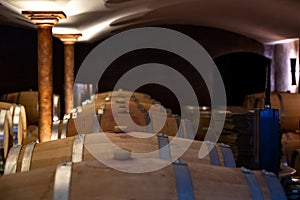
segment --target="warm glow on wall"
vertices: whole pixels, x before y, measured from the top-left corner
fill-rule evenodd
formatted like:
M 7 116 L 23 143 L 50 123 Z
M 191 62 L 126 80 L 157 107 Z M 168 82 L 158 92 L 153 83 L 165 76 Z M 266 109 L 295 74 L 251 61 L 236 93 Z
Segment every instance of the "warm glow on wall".
M 100 34 L 98 33 L 108 28 L 113 21 L 117 19 L 114 18 L 112 19 L 111 19 L 104 21 L 101 22 L 84 30 L 82 30 L 82 37 L 80 37 L 78 41 L 87 41 L 94 37 L 95 35 Z
M 266 43 L 264 44 L 271 45 L 282 44 L 294 42 L 300 40 L 297 38 L 289 38 L 291 39 L 287 39 L 275 41 Z
M 274 91 L 279 92 L 285 92 L 289 91 L 292 93 L 298 93 L 299 77 L 299 39 L 286 39 L 288 40 L 277 41 L 276 46 L 275 44 L 272 48 L 272 70 L 271 68 L 273 75 L 272 83 L 274 86 Z M 296 81 L 296 85 L 292 85 L 292 77 L 291 58 L 295 58 L 296 60 L 295 73 L 294 73 Z

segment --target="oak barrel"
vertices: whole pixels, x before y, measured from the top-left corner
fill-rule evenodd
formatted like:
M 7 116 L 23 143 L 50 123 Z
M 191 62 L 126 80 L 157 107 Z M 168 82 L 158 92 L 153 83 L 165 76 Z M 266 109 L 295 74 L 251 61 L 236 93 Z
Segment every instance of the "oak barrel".
M 23 145 L 29 144 L 33 142 L 39 142 L 38 137 L 38 126 L 36 125 L 31 125 L 27 126 L 27 135 L 24 141 L 23 140 Z
M 62 138 L 70 137 L 78 134 L 79 133 L 84 134 L 88 134 L 94 132 L 98 132 L 100 131 L 99 126 L 99 118 L 96 114 L 94 102 L 90 101 L 84 105 L 73 109 L 71 113 L 67 114 L 64 115 L 63 120 L 61 120 L 53 121 L 52 126 L 51 140 L 54 140 Z
M 114 94 L 112 91 L 100 93 L 96 94 L 92 96 L 92 99 L 97 99 L 99 101 L 103 101 L 107 98 L 111 98 L 112 96 L 113 94 L 114 96 L 115 97 L 119 96 L 120 97 L 130 97 L 136 100 L 140 103 L 151 103 L 155 101 L 152 99 L 151 99 L 150 95 L 144 93 L 136 92 L 121 90 L 116 90 L 118 91 L 114 91 Z M 129 95 L 132 94 L 132 96 Z
M 2 160 L 2 162 L 6 159 L 8 151 L 11 145 L 10 144 L 11 140 L 10 142 L 11 134 L 10 136 L 11 129 L 10 131 L 11 125 L 11 116 L 9 111 L 5 109 L 0 109 L 0 163 Z M 0 164 L 0 169 L 1 167 L 1 162 Z
M 141 110 L 138 106 L 136 102 L 135 102 L 130 99 L 123 98 L 119 98 L 114 101 L 105 102 L 103 109 L 101 112 L 100 117 L 100 121 L 101 127 L 103 131 L 107 131 L 114 132 L 116 126 L 125 126 L 127 127 L 127 131 L 145 131 L 144 127 L 147 123 L 147 114 Z M 134 123 L 140 126 L 141 126 L 141 128 L 137 127 L 131 127 L 128 120 L 130 120 L 132 119 Z M 116 110 L 111 110 L 114 105 Z M 130 104 L 126 105 L 126 101 L 130 102 L 128 103 Z M 119 122 L 118 124 L 116 120 L 120 121 Z
M 123 149 L 128 149 L 133 153 L 145 153 L 157 151 L 154 155 L 155 158 L 159 158 L 159 145 L 161 140 L 166 140 L 170 141 L 171 152 L 172 156 L 178 156 L 180 151 L 185 153 L 180 157 L 183 161 L 187 162 L 195 160 L 198 162 L 205 164 L 211 164 L 220 166 L 235 167 L 235 163 L 233 157 L 230 147 L 222 144 L 217 144 L 210 154 L 206 155 L 203 159 L 199 159 L 199 152 L 201 145 L 208 148 L 207 144 L 200 141 L 194 141 L 176 137 L 176 144 L 172 143 L 173 137 L 154 135 L 148 133 L 134 132 L 135 136 L 141 136 L 145 138 L 139 138 L 123 133 L 115 134 L 117 133 L 106 133 L 103 132 L 99 133 L 83 135 L 52 141 L 15 147 L 11 149 L 8 157 L 12 156 L 13 157 L 17 155 L 18 159 L 17 163 L 6 163 L 16 168 L 12 170 L 6 167 L 7 174 L 32 169 L 43 168 L 49 166 L 53 166 L 65 161 L 74 161 L 74 148 L 78 148 L 78 142 L 84 145 L 80 155 L 81 160 L 85 161 L 88 160 L 95 160 L 95 156 L 112 156 L 115 149 L 112 144 Z M 27 165 L 27 169 L 22 169 L 24 160 L 29 162 Z M 26 149 L 31 149 L 32 154 L 29 157 L 27 152 L 25 156 Z M 185 151 L 186 144 L 191 142 L 191 146 Z M 21 150 L 20 153 L 10 154 L 17 149 Z M 139 157 L 148 156 L 143 154 Z M 109 137 L 109 141 L 105 140 Z
M 280 93 L 277 95 L 279 100 L 280 105 L 276 106 L 273 107 L 279 109 L 280 120 L 281 128 L 285 131 L 291 131 L 298 130 L 299 128 L 300 107 L 300 94 L 298 93 Z
M 211 108 L 206 106 L 188 106 L 184 107 L 184 113 L 183 115 L 192 122 L 194 129 L 194 130 L 196 133 L 195 139 L 203 141 L 207 133 L 211 119 Z M 197 115 L 197 113 L 199 113 L 198 122 L 196 117 Z M 199 128 L 196 130 L 195 126 Z
M 62 195 L 66 199 L 108 199 L 113 200 L 128 199 L 135 199 L 150 200 L 157 199 L 161 200 L 174 199 L 182 200 L 195 199 L 229 200 L 236 199 L 250 200 L 255 199 L 262 199 L 285 200 L 286 197 L 277 177 L 273 174 L 262 171 L 250 171 L 245 169 L 233 168 L 225 168 L 207 165 L 191 161 L 187 163 L 174 163 L 156 171 L 145 173 L 128 173 L 119 171 L 108 167 L 97 161 L 74 163 L 68 163 L 35 170 L 25 173 L 21 173 L 3 176 L 0 180 L 0 190 L 1 196 L 7 200 L 24 199 L 61 199 Z M 151 165 L 155 165 L 168 162 L 157 159 L 146 159 L 138 158 L 123 161 L 110 159 L 105 162 L 110 163 L 114 163 L 124 168 L 139 164 L 144 166 Z
M 152 132 L 161 133 L 163 133 L 170 136 L 176 136 L 178 132 L 179 128 L 179 123 L 180 117 L 176 115 L 165 115 L 161 113 L 152 113 L 151 116 L 152 121 L 151 122 L 151 126 Z M 192 139 L 191 137 L 190 139 Z
M 38 92 L 36 91 L 23 91 L 19 92 L 6 94 L 2 96 L 2 100 L 7 102 L 12 103 L 20 104 L 24 106 L 26 110 L 27 121 L 28 125 L 38 125 L 39 115 L 38 96 Z M 59 95 L 54 94 L 53 97 L 53 119 L 59 119 L 60 117 L 60 100 Z
M 271 93 L 271 104 L 272 108 L 277 109 L 279 110 L 280 122 L 281 127 L 282 131 L 292 131 L 297 130 L 299 129 L 300 105 L 300 94 L 298 93 L 289 93 L 277 92 L 279 93 L 273 92 L 275 93 Z M 260 93 L 256 94 L 250 95 L 245 98 L 245 102 L 244 105 L 252 109 L 255 108 L 260 108 L 264 107 L 264 95 L 263 93 Z M 255 98 L 255 104 L 253 105 L 254 104 L 250 103 L 254 101 L 252 98 Z
M 300 175 L 300 147 L 298 147 L 298 148 L 294 150 L 291 154 L 290 161 L 290 166 L 295 169 L 297 174 Z
M 67 119 L 53 121 L 52 123 L 51 132 L 51 140 L 55 140 L 68 137 L 71 137 L 77 134 L 78 134 L 78 132 L 76 128 L 75 123 L 73 118 L 65 118 Z M 39 142 L 38 133 L 39 127 L 36 125 L 29 125 L 27 128 L 27 136 L 25 140 L 24 139 L 23 144 L 28 144 L 34 142 Z
M 75 119 L 73 118 L 68 118 L 66 119 L 65 119 L 53 122 L 52 126 L 51 139 L 52 140 L 62 139 L 63 138 L 70 137 L 74 136 L 78 134 L 78 131 L 75 124 Z
M 250 94 L 246 95 L 244 101 L 243 106 L 244 106 L 249 110 L 251 110 L 255 108 L 262 108 L 264 107 L 264 103 L 265 93 L 256 93 L 254 94 Z
M 100 122 L 102 130 L 112 132 L 116 131 L 114 127 L 123 127 L 123 131 L 126 127 L 128 132 L 133 131 L 161 132 L 168 135 L 175 136 L 178 131 L 178 118 L 176 115 L 172 115 L 172 111 L 169 109 L 165 109 L 167 113 L 167 117 L 162 113 L 160 105 L 153 105 L 157 102 L 148 95 L 143 93 L 126 91 L 122 90 L 118 90 L 118 91 L 95 94 L 92 98 L 95 104 L 95 108 L 100 116 Z M 129 120 L 128 114 L 130 114 L 131 119 L 141 127 L 133 127 L 129 125 Z M 117 107 L 117 111 L 113 117 L 112 113 L 112 109 L 111 108 L 114 103 Z M 152 118 L 152 124 L 147 129 L 145 126 L 150 123 L 150 118 Z M 165 119 L 166 119 L 164 126 L 160 126 L 160 122 Z M 122 123 L 118 124 L 114 118 L 115 117 Z M 152 112 L 150 115 L 149 110 L 152 107 Z M 129 105 L 125 104 L 129 101 Z M 158 131 L 157 127 L 161 127 Z
M 153 133 L 153 127 L 149 128 L 152 130 L 148 130 L 144 127 L 137 128 L 133 130 L 124 124 L 125 127 L 124 130 L 118 130 L 118 127 L 114 121 L 110 120 L 103 120 L 103 117 L 95 116 L 99 119 L 101 126 L 102 130 L 97 126 L 98 121 L 94 122 L 91 116 L 85 117 L 80 113 L 72 113 L 69 117 L 58 121 L 54 121 L 52 125 L 52 135 L 51 140 L 54 140 L 69 137 L 75 136 L 79 133 L 89 134 L 90 133 L 97 132 L 103 130 L 107 132 L 129 132 L 134 131 L 149 132 Z M 180 119 L 177 115 L 171 115 L 173 116 L 168 116 L 162 129 L 156 132 L 165 134 L 169 136 L 175 136 L 178 134 L 179 137 L 194 139 L 195 135 L 193 128 L 189 120 L 181 120 L 182 126 L 180 130 L 178 122 Z M 29 126 L 31 129 L 27 135 L 28 138 L 26 144 L 28 144 L 28 141 L 34 141 L 37 139 L 36 135 L 38 127 L 34 126 Z M 154 124 L 161 118 L 157 115 L 153 122 Z M 122 113 L 120 114 L 116 114 L 116 117 L 122 117 Z M 123 122 L 126 122 L 126 116 L 124 116 Z
M 177 135 L 178 127 L 178 123 L 177 123 L 179 116 L 173 115 L 171 109 L 166 109 L 166 113 L 162 112 L 162 107 L 159 105 L 153 105 L 153 107 L 151 103 L 152 109 L 150 114 L 144 106 L 135 101 L 131 98 L 125 96 L 100 103 L 95 100 L 95 108 L 98 109 L 98 114 L 100 114 L 99 120 L 103 131 L 115 132 L 115 127 L 120 126 L 127 127 L 128 132 L 132 131 L 136 131 L 161 132 L 168 135 L 173 136 Z M 131 127 L 129 124 L 130 117 L 139 127 Z M 150 123 L 150 119 L 152 119 L 151 130 L 146 130 L 145 126 Z M 116 111 L 113 116 L 112 107 L 114 103 L 116 107 Z M 164 125 L 160 126 L 160 121 L 166 120 Z M 122 124 L 117 124 L 115 117 Z M 129 101 L 129 105 L 125 104 Z M 156 128 L 160 127 L 162 128 Z
M 27 126 L 26 112 L 24 106 L 15 104 L 13 103 L 0 102 L 0 109 L 4 109 L 9 110 L 10 114 L 11 117 L 9 121 L 10 123 L 10 128 L 12 137 L 14 137 L 14 141 L 10 144 L 17 144 L 21 145 L 25 139 L 26 138 Z
M 282 143 L 282 153 L 283 155 L 282 162 L 284 162 L 291 166 L 292 166 L 292 155 L 295 150 L 300 149 L 300 137 L 299 133 L 291 132 L 287 132 L 282 134 L 281 145 Z

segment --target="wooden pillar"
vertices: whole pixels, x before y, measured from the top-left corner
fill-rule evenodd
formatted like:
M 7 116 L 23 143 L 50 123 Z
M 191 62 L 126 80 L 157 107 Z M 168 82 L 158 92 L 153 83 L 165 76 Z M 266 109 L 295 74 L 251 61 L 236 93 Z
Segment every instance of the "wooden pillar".
M 64 44 L 64 91 L 65 99 L 64 97 L 65 109 L 65 113 L 70 113 L 74 105 L 73 104 L 73 94 L 74 74 L 74 44 L 81 35 L 82 34 L 55 34 L 55 36 L 59 38 Z
M 38 29 L 38 92 L 39 114 L 39 141 L 42 142 L 49 141 L 51 138 L 52 117 L 53 107 L 53 82 L 52 77 L 53 71 L 52 62 L 52 27 L 61 19 L 66 18 L 65 14 L 60 11 L 27 11 L 23 11 L 22 14 L 27 18 L 37 25 Z

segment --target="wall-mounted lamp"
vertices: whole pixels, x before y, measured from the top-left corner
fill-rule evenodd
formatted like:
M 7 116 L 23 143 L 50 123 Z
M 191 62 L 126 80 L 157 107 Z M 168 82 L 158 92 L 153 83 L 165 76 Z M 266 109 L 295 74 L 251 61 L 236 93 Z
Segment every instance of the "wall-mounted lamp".
M 292 77 L 292 85 L 296 85 L 296 73 L 295 75 L 296 71 L 296 58 L 290 58 L 291 69 Z

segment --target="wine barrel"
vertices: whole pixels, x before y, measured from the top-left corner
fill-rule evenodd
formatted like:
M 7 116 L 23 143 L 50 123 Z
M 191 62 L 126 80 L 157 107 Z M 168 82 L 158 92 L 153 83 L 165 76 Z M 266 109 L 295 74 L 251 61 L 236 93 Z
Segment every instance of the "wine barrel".
M 21 145 L 23 141 L 24 139 L 25 141 L 27 128 L 26 115 L 25 108 L 21 105 L 13 104 L 4 102 L 0 102 L 0 109 L 4 109 L 9 110 L 10 114 L 11 114 L 10 125 L 11 134 L 13 138 L 13 140 L 11 144 L 9 145 L 14 145 L 18 144 Z
M 138 101 L 136 102 L 147 104 L 154 104 L 155 100 L 151 98 L 151 96 L 147 94 L 142 93 L 134 92 L 134 98 Z
M 159 102 L 153 99 L 146 101 L 137 101 L 138 103 L 139 104 L 146 110 L 148 111 L 152 106 L 156 104 L 161 104 Z
M 100 125 L 102 129 L 102 131 L 110 132 L 114 132 L 118 131 L 118 127 L 123 127 L 123 131 L 127 132 L 134 131 L 145 131 L 145 127 L 147 123 L 147 113 L 140 109 L 137 103 L 130 98 L 129 100 L 129 97 L 119 97 L 121 98 L 112 99 L 111 101 L 107 101 L 101 105 L 98 111 L 100 115 L 99 119 L 100 121 Z M 135 124 L 139 125 L 140 126 L 134 127 L 130 126 L 129 120 L 133 120 Z M 113 112 L 112 107 L 114 106 L 115 110 Z M 128 101 L 130 103 L 127 105 Z
M 171 136 L 175 136 L 178 131 L 178 123 L 179 117 L 175 115 L 172 115 L 172 111 L 166 108 L 167 116 L 165 116 L 161 109 L 163 108 L 158 105 L 153 105 L 152 110 L 151 116 L 141 104 L 134 100 L 128 91 L 118 91 L 113 94 L 117 98 L 109 98 L 112 94 L 111 92 L 98 94 L 96 94 L 103 98 L 109 97 L 107 99 L 91 98 L 94 100 L 90 100 L 83 103 L 82 110 L 89 106 L 88 112 L 84 111 L 77 115 L 81 117 L 80 121 L 77 117 L 76 124 L 78 128 L 78 123 L 82 123 L 84 122 L 85 128 L 90 127 L 86 125 L 86 121 L 93 121 L 92 117 L 91 117 L 94 113 L 93 106 L 99 116 L 99 120 L 101 128 L 100 132 L 101 131 L 112 132 L 129 132 L 133 131 L 150 132 L 160 132 Z M 138 126 L 131 126 L 129 122 L 130 122 L 131 118 Z M 55 122 L 53 126 L 59 127 L 62 122 Z M 113 116 L 112 106 L 115 105 L 116 111 Z M 150 117 L 152 117 L 152 122 L 151 126 L 146 127 L 146 125 L 150 123 Z M 159 126 L 161 121 L 166 120 L 164 126 Z M 90 120 L 86 120 L 83 115 L 89 116 Z M 89 133 L 85 130 L 76 132 L 83 133 Z M 56 131 L 60 129 L 54 127 L 53 130 Z M 94 131 L 89 131 L 91 132 L 100 131 L 93 128 Z M 94 123 L 89 125 L 92 127 L 96 124 Z M 160 130 L 156 129 L 157 126 L 161 127 Z M 137 94 L 142 95 L 142 92 Z M 64 123 L 67 124 L 67 119 Z M 84 127 L 84 126 L 79 125 L 79 127 Z M 120 122 L 117 125 L 117 121 Z M 186 133 L 181 135 L 187 135 Z M 125 104 L 130 103 L 127 105 Z
M 130 94 L 132 94 L 132 98 L 139 102 L 145 103 L 149 103 L 153 102 L 153 99 L 151 99 L 151 96 L 147 94 L 138 92 L 127 91 L 123 90 L 117 90 L 119 91 L 114 91 L 115 95 L 115 96 L 119 96 L 130 97 Z
M 138 100 L 133 97 L 125 96 L 115 96 L 115 98 L 111 98 L 110 96 L 105 97 L 104 95 L 103 98 L 93 98 L 93 100 L 92 102 L 96 103 L 95 104 L 95 108 L 96 110 L 100 109 L 101 105 L 106 103 L 114 101 L 114 103 L 119 102 L 117 101 L 122 101 L 123 104 L 126 103 L 125 100 L 129 101 L 130 104 L 136 104 L 139 109 L 143 108 L 141 104 L 140 104 Z
M 27 120 L 28 125 L 38 125 L 39 116 L 38 97 L 38 92 L 36 91 L 21 91 L 23 92 L 18 92 L 14 93 L 6 94 L 2 96 L 2 100 L 10 103 L 14 103 L 23 105 L 25 107 Z M 53 119 L 56 120 L 60 118 L 60 100 L 59 95 L 54 94 L 53 97 Z
M 280 106 L 279 104 L 273 107 L 279 109 L 280 122 L 282 130 L 285 131 L 290 131 L 297 130 L 299 129 L 300 103 L 300 94 L 286 93 L 280 93 L 276 96 L 278 96 Z
M 178 132 L 179 128 L 178 120 L 180 120 L 180 117 L 176 115 L 164 115 L 160 113 L 156 113 L 151 115 L 152 122 L 151 125 L 152 125 L 151 130 L 150 132 L 163 133 L 170 136 L 176 136 Z M 166 123 L 162 124 L 162 123 L 164 119 Z M 190 139 L 192 139 L 191 137 Z
M 92 130 L 90 129 L 96 126 L 94 124 L 87 128 L 80 126 L 85 123 L 81 122 L 86 121 L 91 122 L 91 120 L 84 119 L 84 117 L 77 118 L 78 114 L 80 117 L 80 114 L 73 113 L 68 117 L 61 120 L 53 122 L 52 127 L 51 140 L 55 140 L 74 136 L 80 133 L 88 134 L 95 132 L 99 132 L 100 129 L 95 128 Z M 182 119 L 180 120 L 179 116 L 173 115 L 167 117 L 166 121 L 162 129 L 156 132 L 165 134 L 169 136 L 176 136 L 184 138 L 193 139 L 195 138 L 195 133 L 191 121 L 186 119 Z M 30 143 L 30 141 L 37 141 L 37 131 L 38 127 L 34 126 L 30 126 L 32 131 L 28 130 L 28 131 L 33 133 L 28 133 L 27 136 L 26 144 Z M 106 129 L 106 132 L 124 132 L 124 131 L 118 129 L 119 126 L 114 125 L 114 130 Z M 146 128 L 140 128 L 142 132 L 147 131 L 145 132 L 153 133 L 153 128 L 146 130 Z M 182 126 L 179 127 L 178 121 L 180 121 Z M 125 127 L 126 131 L 125 132 L 128 132 L 128 126 Z M 110 123 L 108 127 L 112 127 L 111 121 Z M 140 131 L 139 129 L 134 131 Z M 32 137 L 32 135 L 36 137 Z M 80 122 L 83 124 L 78 123 Z
M 151 105 L 151 110 L 150 112 L 148 111 L 149 118 L 151 119 L 151 130 L 148 131 L 150 132 L 163 133 L 170 136 L 176 136 L 179 130 L 180 116 L 173 114 L 172 115 L 172 110 L 167 108 L 168 109 L 163 108 L 160 104 L 155 104 Z M 186 134 L 181 134 L 181 138 L 182 137 Z M 194 138 L 189 138 L 192 139 Z
M 256 94 L 252 94 L 246 95 L 243 106 L 245 107 L 249 110 L 253 110 L 256 108 L 264 108 L 265 106 L 265 93 L 254 93 Z M 280 94 L 276 92 L 272 92 L 270 95 L 271 105 L 272 103 L 272 108 L 279 109 L 280 105 L 280 103 L 277 95 Z
M 102 115 L 100 115 L 100 125 L 103 131 L 112 132 L 117 132 L 122 131 L 126 132 L 139 131 L 146 131 L 145 127 L 146 125 L 146 117 L 145 115 L 139 116 L 129 113 L 124 113 L 120 112 L 113 115 L 112 113 L 106 113 Z M 130 126 L 130 120 L 132 119 L 134 123 L 138 125 L 139 126 Z M 118 129 L 123 126 L 123 130 Z M 118 120 L 120 123 L 115 122 Z
M 177 115 L 173 115 L 171 109 L 166 109 L 166 114 L 163 113 L 160 106 L 156 105 L 153 105 L 151 114 L 149 113 L 142 108 L 136 102 L 129 100 L 129 106 L 125 106 L 125 102 L 120 103 L 118 100 L 114 102 L 109 102 L 102 103 L 98 110 L 100 124 L 103 131 L 110 132 L 120 132 L 119 127 L 123 127 L 123 132 L 127 132 L 134 131 L 163 133 L 170 136 L 174 136 L 177 134 L 179 125 L 177 121 L 181 118 Z M 140 127 L 133 127 L 129 126 L 129 122 L 130 118 Z M 117 112 L 113 116 L 112 111 L 112 104 L 115 103 Z M 145 126 L 150 123 L 150 119 L 152 119 L 152 124 L 148 127 Z M 84 117 L 80 120 L 77 120 L 80 122 L 84 121 Z M 117 124 L 116 122 L 117 120 L 122 123 Z M 161 125 L 161 122 L 165 120 L 165 123 Z M 89 113 L 93 112 L 91 108 Z M 188 135 L 184 133 L 181 136 Z M 188 137 L 191 139 L 195 138 L 194 137 Z M 93 103 L 92 101 L 90 107 Z M 82 107 L 85 108 L 85 106 Z
M 177 119 L 177 122 L 181 122 L 180 123 L 180 124 L 178 123 L 178 134 L 177 136 L 179 137 L 191 139 L 195 139 L 196 132 L 195 134 L 194 128 L 192 122 L 188 119 Z
M 163 135 L 152 135 L 148 133 L 135 132 L 135 135 L 148 138 L 137 138 L 124 133 L 101 133 L 83 135 L 79 135 L 63 139 L 35 144 L 35 143 L 23 146 L 18 146 L 11 149 L 7 160 L 13 160 L 6 163 L 5 173 L 8 174 L 31 169 L 43 168 L 47 166 L 56 165 L 61 162 L 68 161 L 95 160 L 96 158 L 89 151 L 92 147 L 93 154 L 100 155 L 112 155 L 114 150 L 112 144 L 124 149 L 129 149 L 133 153 L 145 153 L 159 150 L 162 143 L 166 144 L 174 138 Z M 176 138 L 177 145 L 171 143 L 171 151 L 176 157 L 176 150 L 184 150 L 186 142 L 192 142 L 191 146 L 185 152 L 181 157 L 182 160 L 187 162 L 192 160 L 196 160 L 202 163 L 228 167 L 235 167 L 235 164 L 230 147 L 222 144 L 217 144 L 210 153 L 210 154 L 202 159 L 199 159 L 199 150 L 202 145 L 211 145 L 211 144 L 198 141 L 193 141 L 181 138 Z M 157 158 L 160 158 L 160 152 L 157 152 Z M 110 142 L 106 141 L 107 137 Z
M 1 169 L 1 168 L 5 166 L 1 166 L 4 162 L 5 158 L 6 159 L 9 148 L 11 145 L 9 144 L 10 140 L 10 135 L 11 129 L 10 131 L 11 125 L 11 116 L 9 111 L 5 109 L 0 109 L 0 167 L 0 171 L 4 169 L 5 168 Z
M 290 163 L 289 165 L 296 170 L 296 174 L 299 175 L 300 175 L 300 151 L 299 142 L 298 144 L 298 148 L 294 150 L 291 154 L 290 159 Z
M 67 117 L 62 120 L 54 121 L 52 124 L 51 140 L 55 140 L 74 136 L 78 134 L 79 132 L 77 129 L 75 124 L 77 121 L 75 123 L 76 116 L 77 118 L 77 113 L 71 115 L 71 117 Z
M 82 106 L 73 109 L 71 113 L 69 114 L 65 114 L 63 120 L 53 121 L 52 126 L 51 140 L 56 140 L 62 138 L 71 137 L 77 135 L 78 133 L 83 134 L 87 134 L 102 131 L 99 126 L 99 116 L 95 111 L 94 102 L 92 101 L 88 101 L 90 102 L 87 102 Z M 96 117 L 95 116 L 94 118 L 95 114 L 97 114 Z M 110 126 L 112 126 L 111 123 Z
M 93 95 L 94 89 L 93 84 L 83 83 L 74 83 L 73 88 L 73 103 L 74 107 L 81 106 L 82 104 L 85 100 L 91 99 L 92 93 Z
M 257 93 L 253 94 L 249 94 L 245 96 L 244 103 L 243 102 L 244 108 L 245 106 L 248 110 L 252 110 L 256 108 L 262 108 L 264 107 L 264 103 L 265 93 Z
M 20 173 L 1 177 L 0 182 L 0 193 L 6 200 L 25 199 L 69 199 L 73 200 L 78 199 L 108 199 L 113 200 L 126 199 L 161 200 L 172 199 L 184 200 L 193 199 L 197 200 L 204 199 L 224 200 L 241 199 L 245 200 L 260 199 L 287 200 L 278 178 L 274 174 L 263 171 L 252 171 L 245 169 L 232 169 L 206 165 L 196 162 L 183 163 L 181 162 L 175 162 L 159 170 L 147 173 L 128 173 L 109 168 L 100 162 L 96 161 L 88 161 L 90 162 L 73 163 L 65 163 L 61 164 L 56 167 L 50 167 L 34 170 L 27 173 Z M 152 165 L 165 164 L 167 161 L 156 159 L 148 159 L 136 158 L 138 159 L 120 160 L 110 159 L 105 162 L 110 163 L 114 163 L 121 167 L 130 167 L 136 164 L 145 166 Z
M 205 137 L 209 127 L 211 116 L 211 108 L 206 106 L 187 106 L 185 107 L 184 108 L 184 113 L 183 115 L 192 122 L 194 129 L 194 130 L 196 133 L 195 139 L 197 140 L 201 140 L 203 141 Z M 198 111 L 199 113 L 198 123 L 196 116 Z M 195 127 L 198 127 L 197 131 L 196 129 L 195 131 Z
M 299 133 L 289 132 L 287 132 L 282 135 L 281 143 L 282 145 L 282 153 L 283 155 L 282 162 L 286 163 L 291 166 L 292 166 L 292 155 L 295 150 L 300 149 L 300 137 Z
M 109 102 L 102 103 L 99 107 L 97 106 L 94 107 L 97 109 L 102 109 L 101 106 L 105 105 L 104 110 L 105 111 L 112 111 L 112 106 L 114 106 L 115 111 L 122 112 L 129 112 L 135 114 L 140 114 L 144 111 L 142 111 L 140 106 L 135 102 L 131 100 L 129 100 L 129 104 L 127 105 L 125 101 L 125 99 L 121 98 L 123 99 L 118 99 L 117 101 L 113 102 L 109 101 Z
M 153 132 L 154 130 L 157 132 L 161 132 L 168 135 L 175 136 L 178 131 L 177 117 L 173 115 L 171 109 L 166 109 L 167 114 L 166 121 L 164 125 L 160 130 L 156 130 L 157 124 L 161 124 L 159 122 L 165 119 L 163 114 L 160 108 L 156 109 L 157 105 L 154 105 L 154 103 L 159 103 L 154 100 L 150 99 L 149 95 L 142 93 L 125 91 L 123 90 L 118 90 L 118 91 L 102 93 L 98 94 L 93 98 L 95 101 L 95 108 L 100 114 L 100 122 L 102 130 L 105 131 L 114 132 L 119 130 L 119 126 L 124 128 L 127 127 L 127 132 L 134 131 L 142 131 Z M 153 122 L 150 129 L 146 130 L 145 127 L 150 121 L 150 117 L 148 112 L 151 107 L 154 111 L 152 115 Z M 139 127 L 128 127 L 129 121 L 128 115 L 129 113 L 132 119 Z M 117 110 L 121 110 L 121 112 L 116 112 L 114 117 L 112 114 L 111 107 L 113 104 L 117 104 Z M 117 118 L 123 123 L 117 125 L 116 121 L 113 117 Z M 129 101 L 129 106 L 125 104 Z M 111 98 L 113 94 L 115 98 Z
M 75 136 L 79 133 L 90 134 L 88 133 L 98 132 L 101 128 L 93 128 L 96 124 L 90 124 L 89 127 L 83 126 L 81 124 L 87 124 L 83 121 L 92 122 L 92 120 L 88 120 L 80 115 L 82 114 L 73 113 L 68 117 L 58 121 L 53 121 L 52 127 L 51 140 L 55 140 L 63 138 Z M 189 120 L 183 119 L 181 120 L 182 126 L 180 130 L 178 122 L 180 120 L 178 116 L 172 115 L 173 116 L 168 116 L 164 125 L 163 128 L 156 132 L 165 134 L 169 136 L 176 136 L 184 138 L 194 139 L 195 135 L 191 122 Z M 112 124 L 112 121 L 108 121 L 100 122 L 101 127 L 107 132 L 129 132 L 133 130 L 129 129 L 127 125 L 123 130 L 119 130 L 120 127 L 116 124 Z M 134 130 L 135 131 L 149 132 L 153 132 L 153 128 L 146 130 L 145 126 Z M 26 136 L 30 138 L 26 141 L 26 144 L 30 143 L 27 141 L 36 141 L 37 137 Z M 38 130 L 36 126 L 31 126 L 34 133 Z M 120 117 L 121 114 L 118 114 L 117 117 Z M 99 123 L 98 122 L 93 123 Z
M 99 94 L 94 94 L 91 96 L 91 100 L 93 101 L 97 101 L 101 103 L 105 101 L 106 100 L 104 99 L 109 100 L 109 96 L 107 92 L 106 94 L 101 93 L 97 93 Z
M 127 91 L 121 90 L 117 90 L 119 91 L 114 91 L 114 94 L 112 91 L 108 92 L 101 93 L 93 95 L 91 99 L 96 101 L 97 102 L 103 103 L 105 101 L 109 101 L 111 98 L 113 94 L 114 96 L 115 97 L 127 97 L 131 98 L 137 102 L 143 104 L 151 105 L 152 104 L 156 101 L 152 99 L 151 99 L 150 95 L 142 93 L 136 92 Z M 130 95 L 132 92 L 132 96 Z
M 176 136 L 178 132 L 179 129 L 178 128 L 179 124 L 178 126 L 178 120 L 180 120 L 180 117 L 177 115 L 167 115 L 166 121 L 163 127 L 159 132 L 159 133 L 163 133 L 170 136 Z M 192 139 L 194 138 L 189 138 Z
M 279 92 L 281 93 L 271 93 L 271 105 L 273 109 L 278 109 L 279 111 L 281 129 L 285 132 L 287 131 L 291 131 L 298 130 L 299 128 L 300 98 L 300 94 L 298 93 L 283 93 Z M 263 93 L 257 93 L 259 94 L 254 94 L 253 93 L 252 98 L 256 98 L 255 102 L 256 102 L 253 108 L 263 108 L 264 106 L 264 97 Z M 252 104 L 250 103 L 245 103 L 246 106 Z M 246 97 L 245 101 L 251 101 L 246 99 L 251 97 Z
M 57 120 L 52 122 L 51 135 L 51 140 L 57 140 L 62 138 L 71 137 L 77 134 L 78 134 L 78 132 L 75 125 L 74 118 L 65 118 L 62 120 Z M 25 140 L 24 142 L 23 140 L 23 145 L 28 144 L 34 142 L 39 142 L 38 133 L 39 127 L 36 125 L 29 125 L 27 128 L 27 136 Z
M 114 93 L 111 92 L 110 95 L 115 94 L 117 96 L 126 96 L 130 97 L 130 96 L 132 93 L 134 97 L 139 100 L 142 101 L 142 100 L 151 99 L 151 96 L 147 94 L 139 92 L 126 91 L 126 90 L 119 89 L 118 91 L 114 91 Z
M 271 105 L 273 109 L 277 109 L 279 110 L 280 124 L 282 131 L 286 132 L 287 131 L 291 131 L 298 130 L 299 128 L 299 123 L 300 103 L 300 94 L 288 93 L 272 93 L 271 96 Z
M 56 140 L 62 138 L 71 137 L 78 134 L 79 133 L 83 134 L 87 134 L 101 131 L 99 127 L 99 116 L 94 117 L 95 113 L 96 115 L 94 104 L 92 101 L 88 101 L 86 102 L 85 102 L 84 106 L 80 106 L 76 108 L 72 109 L 71 113 L 67 114 L 64 115 L 63 120 L 61 120 L 53 121 L 52 126 L 51 140 Z
M 25 145 L 29 144 L 33 142 L 39 142 L 38 135 L 38 126 L 36 125 L 29 125 L 27 128 L 27 135 L 24 141 L 23 140 L 23 145 Z

